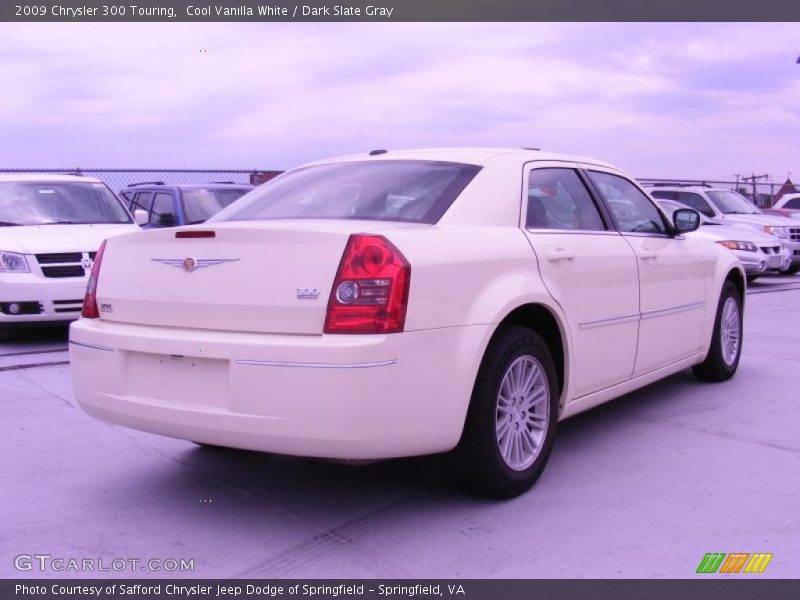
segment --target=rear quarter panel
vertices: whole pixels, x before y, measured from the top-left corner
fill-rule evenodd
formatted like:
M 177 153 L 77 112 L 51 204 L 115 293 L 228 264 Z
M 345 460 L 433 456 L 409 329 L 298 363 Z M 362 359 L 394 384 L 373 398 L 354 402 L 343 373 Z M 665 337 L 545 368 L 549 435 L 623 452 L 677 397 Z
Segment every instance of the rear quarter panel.
M 411 280 L 406 330 L 412 330 L 497 323 L 509 312 L 532 298 L 550 305 L 553 301 L 541 282 L 536 258 L 522 231 L 514 227 L 456 227 L 424 231 L 416 230 L 391 232 L 386 235 L 408 259 L 411 265 Z
M 522 231 L 515 226 L 502 227 L 449 227 L 426 231 L 412 230 L 386 232 L 388 237 L 411 263 L 411 281 L 405 331 L 413 331 L 460 327 L 481 328 L 481 336 L 467 335 L 458 337 L 470 347 L 447 348 L 441 351 L 458 353 L 466 363 L 462 372 L 471 374 L 470 388 L 486 349 L 499 323 L 515 309 L 526 304 L 537 304 L 545 307 L 553 314 L 561 330 L 565 359 L 565 384 L 564 394 L 568 393 L 569 350 L 571 346 L 566 317 L 542 284 L 536 257 Z

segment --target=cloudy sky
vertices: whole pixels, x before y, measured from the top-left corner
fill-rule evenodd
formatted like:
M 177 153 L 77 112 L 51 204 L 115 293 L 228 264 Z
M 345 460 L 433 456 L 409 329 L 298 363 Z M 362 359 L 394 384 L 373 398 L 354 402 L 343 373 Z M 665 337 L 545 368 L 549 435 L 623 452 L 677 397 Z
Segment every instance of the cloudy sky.
M 0 33 L 0 167 L 77 167 L 287 168 L 308 160 L 371 149 L 440 146 L 534 146 L 549 150 L 587 155 L 607 160 L 640 177 L 733 178 L 735 173 L 767 172 L 780 181 L 791 171 L 800 179 L 800 24 L 404 24 L 301 24 L 297 23 L 209 24 L 0 24 Z

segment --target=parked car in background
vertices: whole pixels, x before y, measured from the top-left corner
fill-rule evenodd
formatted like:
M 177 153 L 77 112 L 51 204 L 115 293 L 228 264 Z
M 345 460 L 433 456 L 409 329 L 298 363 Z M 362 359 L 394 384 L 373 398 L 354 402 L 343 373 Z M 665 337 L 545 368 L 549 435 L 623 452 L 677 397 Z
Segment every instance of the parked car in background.
M 18 325 L 65 322 L 76 319 L 80 314 L 89 276 L 98 248 L 103 240 L 118 234 L 140 231 L 125 206 L 102 181 L 90 177 L 25 173 L 0 175 L 0 331 Z
M 701 216 L 701 226 L 696 232 L 692 232 L 687 235 L 712 241 L 721 245 L 734 252 L 745 270 L 749 282 L 755 281 L 758 276 L 770 271 L 778 272 L 787 268 L 791 260 L 789 252 L 776 237 L 744 225 L 737 225 L 729 226 L 721 225 L 718 219 Z M 656 200 L 659 207 L 671 218 L 675 211 L 687 208 L 684 204 L 671 200 Z
M 719 219 L 724 224 L 735 223 L 744 224 L 777 237 L 791 253 L 791 264 L 782 273 L 793 274 L 800 271 L 800 223 L 793 219 L 777 215 L 765 214 L 739 193 L 726 189 L 700 185 L 696 186 L 664 185 L 655 184 L 648 187 L 652 196 L 657 199 L 675 200 L 695 209 L 707 217 Z
M 785 194 L 771 207 L 774 209 L 791 209 L 800 211 L 800 193 L 788 193 L 790 194 Z
M 142 210 L 146 217 L 143 228 L 171 227 L 182 225 L 201 223 L 242 196 L 255 188 L 255 186 L 228 182 L 218 182 L 202 184 L 183 184 L 167 185 L 162 182 L 146 182 L 131 185 L 119 192 L 131 213 Z
M 532 486 L 546 464 L 558 421 L 691 366 L 700 379 L 722 382 L 736 373 L 742 346 L 745 275 L 737 258 L 721 246 L 682 235 L 699 227 L 699 214 L 690 208 L 675 212 L 671 223 L 633 179 L 600 161 L 527 150 L 447 149 L 372 153 L 323 161 L 288 171 L 198 226 L 153 230 L 110 239 L 99 254 L 82 319 L 70 328 L 70 358 L 75 397 L 86 412 L 116 424 L 206 444 L 331 459 L 377 459 L 451 451 L 466 481 L 480 493 L 507 498 Z

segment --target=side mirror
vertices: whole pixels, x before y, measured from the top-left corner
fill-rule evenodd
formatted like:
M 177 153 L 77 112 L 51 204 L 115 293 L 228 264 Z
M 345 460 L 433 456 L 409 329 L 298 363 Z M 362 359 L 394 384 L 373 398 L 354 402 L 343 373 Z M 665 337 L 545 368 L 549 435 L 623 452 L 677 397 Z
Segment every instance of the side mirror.
M 145 225 L 148 221 L 148 215 L 147 211 L 140 209 L 135 209 L 133 215 L 135 223 L 140 226 Z
M 697 230 L 700 225 L 700 215 L 698 211 L 688 208 L 676 210 L 673 214 L 673 219 L 674 229 L 677 234 L 681 234 L 691 232 Z

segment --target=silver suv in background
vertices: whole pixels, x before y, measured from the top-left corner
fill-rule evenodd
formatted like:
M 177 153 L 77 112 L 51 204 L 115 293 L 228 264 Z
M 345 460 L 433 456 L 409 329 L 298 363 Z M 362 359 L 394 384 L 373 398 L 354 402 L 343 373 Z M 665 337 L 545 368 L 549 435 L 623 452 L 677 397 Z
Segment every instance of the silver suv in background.
M 795 219 L 774 215 L 765 214 L 741 194 L 727 189 L 701 185 L 694 186 L 649 184 L 647 187 L 653 197 L 658 200 L 673 200 L 693 208 L 706 217 L 717 219 L 723 224 L 744 224 L 777 237 L 790 252 L 791 260 L 788 266 L 780 272 L 791 275 L 800 271 L 800 223 Z

